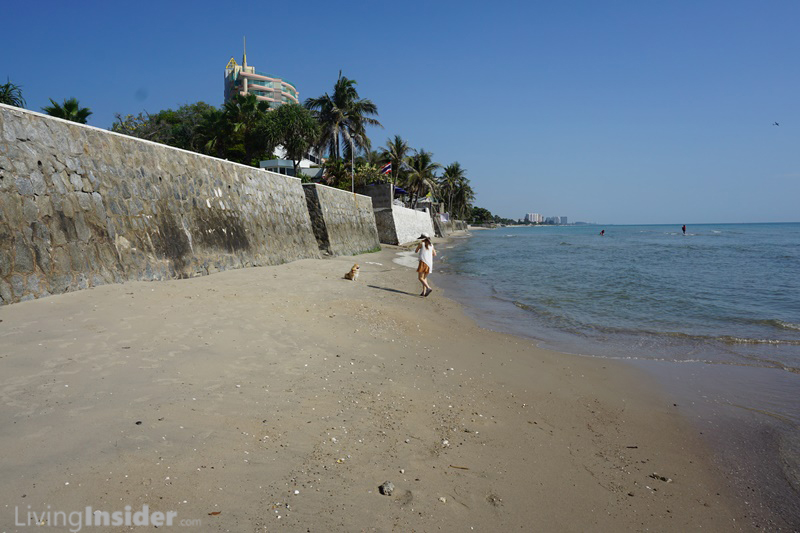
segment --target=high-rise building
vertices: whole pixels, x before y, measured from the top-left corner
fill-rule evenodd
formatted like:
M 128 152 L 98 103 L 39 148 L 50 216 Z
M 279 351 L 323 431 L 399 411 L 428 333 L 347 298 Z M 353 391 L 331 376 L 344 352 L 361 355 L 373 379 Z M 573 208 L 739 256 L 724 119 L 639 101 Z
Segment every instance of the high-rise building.
M 262 72 L 256 71 L 254 67 L 247 65 L 246 48 L 245 42 L 242 64 L 238 64 L 232 56 L 225 68 L 224 95 L 226 102 L 237 94 L 245 95 L 252 94 L 256 96 L 257 100 L 268 102 L 271 110 L 285 103 L 299 103 L 299 93 L 294 85 L 285 80 Z
M 245 40 L 243 53 L 242 64 L 238 64 L 232 56 L 225 68 L 224 89 L 224 97 L 226 102 L 236 95 L 254 95 L 258 101 L 268 102 L 270 109 L 274 109 L 286 103 L 299 103 L 299 93 L 294 85 L 283 79 L 258 71 L 254 67 L 247 64 L 246 45 Z M 286 155 L 285 150 L 282 146 L 277 146 L 274 153 L 275 158 L 259 162 L 260 167 L 273 172 L 294 176 L 294 166 L 293 161 L 285 159 Z M 300 161 L 299 166 L 305 175 L 313 177 L 320 177 L 322 170 L 318 166 L 322 161 L 312 150 Z

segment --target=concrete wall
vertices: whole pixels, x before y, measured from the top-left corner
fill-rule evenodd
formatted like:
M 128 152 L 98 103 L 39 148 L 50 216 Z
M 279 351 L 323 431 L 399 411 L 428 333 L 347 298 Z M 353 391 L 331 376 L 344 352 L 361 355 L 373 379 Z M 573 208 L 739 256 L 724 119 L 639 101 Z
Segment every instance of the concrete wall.
M 466 222 L 462 220 L 452 220 L 446 223 L 445 222 L 445 227 L 449 233 L 457 231 L 468 231 L 468 226 Z
M 398 206 L 392 206 L 391 208 L 375 209 L 375 218 L 378 229 L 379 238 L 382 243 L 393 244 L 404 244 L 416 240 L 423 232 L 433 236 L 434 230 L 432 219 L 427 211 L 418 211 Z
M 371 196 L 380 243 L 395 244 L 404 244 L 416 240 L 422 232 L 435 236 L 435 229 L 429 211 L 419 211 L 394 205 L 392 201 L 391 184 L 375 184 L 363 187 L 364 193 Z
M 353 255 L 380 248 L 380 244 L 374 214 L 370 197 L 318 184 L 304 184 L 303 186 L 314 231 L 320 250 L 332 255 Z
M 444 222 L 435 218 L 434 219 L 434 225 L 438 236 L 442 237 L 446 237 L 457 231 L 467 231 L 467 226 L 466 222 L 459 220 L 451 220 Z
M 299 180 L 11 107 L 0 105 L 0 305 L 112 282 L 189 277 L 232 268 L 274 264 L 320 255 Z
M 390 207 L 393 202 L 391 184 L 383 183 L 378 184 L 373 184 L 362 186 L 359 190 L 372 198 L 372 204 L 374 209 L 381 209 Z

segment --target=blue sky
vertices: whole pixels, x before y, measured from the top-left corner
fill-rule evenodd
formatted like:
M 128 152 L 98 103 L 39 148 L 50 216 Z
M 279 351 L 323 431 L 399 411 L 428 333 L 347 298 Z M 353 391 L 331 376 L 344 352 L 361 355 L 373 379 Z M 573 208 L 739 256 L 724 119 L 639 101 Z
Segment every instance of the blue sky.
M 100 2 L 47 0 L 16 4 L 2 23 L 0 77 L 21 85 L 29 109 L 38 111 L 50 102 L 72 96 L 94 111 L 89 124 L 108 129 L 117 113 L 154 112 L 201 100 L 218 106 L 223 100 L 223 67 L 232 56 L 241 61 L 243 36 L 247 37 L 248 64 L 297 84 L 302 100 L 331 90 L 339 71 L 358 82 L 359 94 L 376 102 L 384 128 L 370 132 L 375 147 L 397 133 L 444 165 L 457 161 L 466 168 L 480 205 L 503 217 L 520 218 L 530 212 L 604 224 L 800 221 L 800 3 L 795 0 L 745 1 L 631 1 L 425 2 L 246 2 L 176 1 Z

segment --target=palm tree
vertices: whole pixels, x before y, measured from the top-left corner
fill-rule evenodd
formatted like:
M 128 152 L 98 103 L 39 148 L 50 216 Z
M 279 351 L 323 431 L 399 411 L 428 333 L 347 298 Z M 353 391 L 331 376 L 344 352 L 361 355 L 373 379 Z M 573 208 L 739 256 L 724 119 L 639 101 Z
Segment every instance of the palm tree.
M 56 102 L 51 98 L 50 101 L 52 105 L 41 108 L 48 115 L 83 124 L 87 124 L 87 119 L 93 112 L 88 108 L 81 108 L 78 101 L 74 96 L 64 100 L 63 105 Z
M 199 142 L 203 145 L 205 153 L 247 165 L 257 166 L 259 161 L 269 155 L 274 147 L 273 136 L 270 131 L 270 126 L 267 116 L 269 109 L 267 102 L 257 100 L 255 94 L 237 95 L 226 102 L 221 110 L 211 108 L 205 111 L 198 127 Z
M 456 219 L 465 220 L 467 216 L 471 211 L 473 202 L 475 198 L 474 192 L 469 184 L 469 180 L 465 178 L 456 188 L 453 193 L 452 200 L 452 208 L 451 217 Z
M 356 164 L 362 163 L 371 165 L 379 168 L 384 161 L 381 153 L 375 150 L 368 150 L 370 151 L 365 151 L 363 155 L 356 158 Z
M 435 172 L 441 165 L 432 161 L 432 153 L 421 149 L 407 159 L 409 169 L 409 173 L 407 177 L 407 187 L 412 196 L 412 208 L 415 208 L 419 197 L 430 192 L 435 192 L 437 188 Z
M 225 127 L 225 123 L 222 110 L 215 108 L 211 108 L 204 112 L 198 125 L 198 142 L 202 149 L 202 153 L 221 158 L 225 158 L 225 145 L 223 131 Z
M 327 147 L 328 157 L 335 158 L 352 159 L 355 151 L 362 150 L 368 150 L 372 147 L 370 141 L 366 134 L 366 125 L 381 126 L 380 122 L 372 117 L 377 115 L 377 107 L 371 100 L 360 98 L 355 87 L 357 82 L 344 77 L 340 72 L 331 97 L 327 92 L 322 97 L 306 99 L 305 107 L 312 111 L 321 126 L 321 133 L 318 145 L 321 149 Z
M 23 108 L 25 107 L 26 103 L 22 95 L 21 87 L 14 84 L 8 80 L 6 84 L 0 85 L 0 103 Z
M 392 165 L 391 178 L 392 185 L 397 185 L 401 170 L 408 155 L 409 149 L 408 143 L 402 139 L 399 135 L 395 135 L 394 139 L 387 140 L 386 147 L 382 152 L 382 156 L 386 162 L 391 162 Z
M 269 110 L 269 104 L 264 101 L 258 101 L 254 94 L 237 95 L 226 102 L 223 107 L 223 118 L 227 128 L 227 133 L 235 140 L 228 147 L 233 159 L 243 164 L 257 166 L 259 158 L 266 156 L 270 139 L 267 130 L 266 117 Z
M 458 162 L 455 162 L 444 168 L 444 172 L 439 181 L 440 193 L 447 198 L 446 207 L 446 211 L 452 215 L 453 213 L 452 209 L 453 201 L 452 203 L 453 194 L 460 184 L 464 182 L 466 170 L 462 168 Z

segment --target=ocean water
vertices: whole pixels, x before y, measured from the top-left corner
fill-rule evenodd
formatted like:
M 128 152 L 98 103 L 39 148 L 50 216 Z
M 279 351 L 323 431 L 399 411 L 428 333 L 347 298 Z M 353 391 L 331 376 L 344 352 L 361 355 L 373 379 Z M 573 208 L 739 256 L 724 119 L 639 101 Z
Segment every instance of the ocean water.
M 684 237 L 679 226 L 572 226 L 509 228 L 477 232 L 463 245 L 448 251 L 447 271 L 460 274 L 487 286 L 495 299 L 508 301 L 528 313 L 519 317 L 530 324 L 547 340 L 571 341 L 595 354 L 657 359 L 684 360 L 702 359 L 711 362 L 776 367 L 800 373 L 800 224 L 690 225 Z
M 800 276 L 800 223 L 778 224 L 726 224 L 688 225 L 684 236 L 679 225 L 520 227 L 478 231 L 441 251 L 440 270 L 449 275 L 431 278 L 469 309 L 480 323 L 491 329 L 532 337 L 545 347 L 569 353 L 627 360 L 656 376 L 673 397 L 682 398 L 686 414 L 713 431 L 705 431 L 718 451 L 720 464 L 741 492 L 760 486 L 757 496 L 748 495 L 754 518 L 763 527 L 781 529 L 800 527 Z

